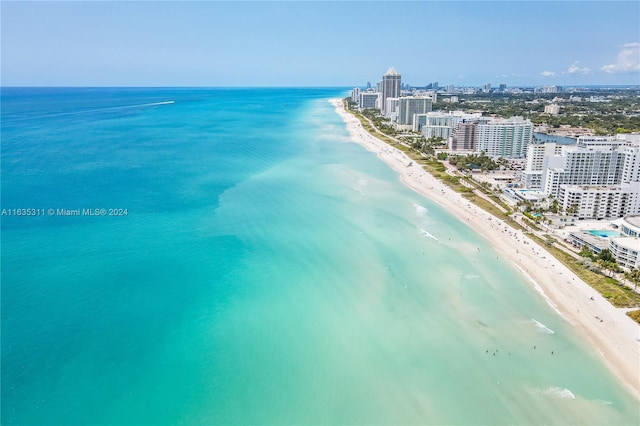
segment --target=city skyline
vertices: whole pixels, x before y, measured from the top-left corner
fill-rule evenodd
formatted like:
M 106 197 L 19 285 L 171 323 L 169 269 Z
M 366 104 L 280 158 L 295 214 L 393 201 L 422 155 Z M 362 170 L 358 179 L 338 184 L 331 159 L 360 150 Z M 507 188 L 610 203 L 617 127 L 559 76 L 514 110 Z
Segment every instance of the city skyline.
M 512 86 L 535 85 L 640 85 L 640 5 L 636 2 L 222 2 L 8 2 L 2 1 L 2 86 L 364 86 L 368 80 L 375 84 L 388 67 L 395 67 L 406 84 L 421 86 L 438 81 L 441 85 L 478 86 L 488 83 Z M 381 13 L 391 7 L 398 15 L 392 23 L 378 22 Z

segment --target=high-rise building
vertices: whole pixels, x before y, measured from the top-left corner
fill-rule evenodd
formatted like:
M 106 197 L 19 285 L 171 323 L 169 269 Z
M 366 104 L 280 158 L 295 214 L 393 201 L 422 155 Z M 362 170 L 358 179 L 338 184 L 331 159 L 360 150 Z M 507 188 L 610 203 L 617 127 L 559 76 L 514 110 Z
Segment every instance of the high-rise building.
M 522 172 L 521 177 L 521 181 L 526 188 L 534 190 L 540 190 L 542 186 L 542 172 L 545 158 L 555 156 L 561 155 L 562 151 L 563 145 L 557 144 L 553 142 L 549 142 L 545 143 L 532 143 L 527 147 L 526 164 L 525 168 Z
M 447 140 L 452 134 L 456 128 L 458 123 L 465 119 L 478 121 L 482 114 L 480 113 L 464 113 L 461 111 L 439 112 L 436 111 L 423 114 L 417 114 L 414 116 L 413 131 L 421 132 L 425 138 L 440 137 Z
M 582 136 L 578 138 L 576 146 L 566 150 L 562 155 L 546 157 L 544 161 L 542 179 L 542 191 L 546 193 L 557 197 L 561 185 L 578 185 L 601 186 L 613 185 L 632 182 L 622 180 L 623 172 L 626 162 L 627 176 L 631 179 L 638 175 L 633 170 L 639 166 L 633 160 L 638 161 L 637 152 L 637 146 L 628 141 L 610 136 Z
M 399 103 L 399 98 L 387 98 L 385 102 L 385 106 L 384 108 L 385 112 L 384 116 L 394 122 L 396 121 L 397 117 L 397 110 Z
M 568 213 L 581 219 L 598 219 L 640 214 L 640 134 L 610 136 L 580 136 L 575 145 L 558 145 L 551 143 L 530 145 L 528 149 L 527 166 L 522 178 L 528 188 L 533 189 L 539 188 L 545 193 L 557 198 L 559 205 Z
M 413 118 L 415 114 L 423 114 L 432 110 L 432 99 L 429 97 L 416 97 L 410 96 L 408 97 L 402 97 L 398 99 L 398 110 L 397 123 L 400 125 L 413 125 Z
M 474 150 L 477 138 L 478 120 L 463 120 L 458 123 L 456 128 L 450 140 L 450 149 L 455 151 L 462 150 Z
M 401 89 L 401 75 L 391 66 L 383 76 L 381 83 L 381 106 L 383 109 L 385 106 L 385 102 L 387 98 L 399 98 Z M 385 113 L 384 109 L 382 111 L 383 115 Z
M 525 158 L 528 145 L 532 142 L 533 136 L 533 125 L 531 121 L 518 116 L 507 119 L 493 119 L 485 123 L 478 124 L 476 151 L 483 152 L 490 157 L 500 157 L 508 159 L 516 159 Z
M 370 109 L 379 108 L 379 101 L 380 93 L 376 92 L 366 91 L 368 92 L 361 92 L 360 96 L 359 109 Z
M 359 104 L 360 100 L 360 96 L 361 90 L 359 87 L 354 87 L 356 88 L 352 89 L 351 96 L 351 100 L 357 104 Z

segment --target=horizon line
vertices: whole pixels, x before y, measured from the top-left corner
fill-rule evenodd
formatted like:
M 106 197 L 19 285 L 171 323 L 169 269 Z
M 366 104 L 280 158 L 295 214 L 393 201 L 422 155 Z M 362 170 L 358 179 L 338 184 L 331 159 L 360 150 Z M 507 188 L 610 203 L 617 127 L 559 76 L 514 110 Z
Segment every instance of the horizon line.
M 235 89 L 239 88 L 244 89 L 266 89 L 270 88 L 275 89 L 294 89 L 298 88 L 303 89 L 346 89 L 361 88 L 365 86 L 353 85 L 331 85 L 311 86 L 307 85 L 293 86 L 240 86 L 236 85 L 222 86 L 190 85 L 89 85 L 4 85 L 0 84 L 0 89 L 9 88 L 151 88 L 155 88 L 194 89 L 198 88 L 207 89 Z M 529 84 L 512 85 L 506 85 L 507 89 L 516 87 L 521 88 L 550 87 L 557 86 L 565 88 L 580 87 L 631 87 L 640 89 L 640 84 L 575 84 L 571 85 L 559 84 Z M 477 87 L 481 88 L 485 84 L 475 85 L 463 85 L 448 84 L 441 86 L 435 90 L 444 89 L 448 86 L 453 86 L 457 88 L 470 88 Z M 425 87 L 428 85 L 421 86 L 409 85 L 410 88 L 420 88 Z

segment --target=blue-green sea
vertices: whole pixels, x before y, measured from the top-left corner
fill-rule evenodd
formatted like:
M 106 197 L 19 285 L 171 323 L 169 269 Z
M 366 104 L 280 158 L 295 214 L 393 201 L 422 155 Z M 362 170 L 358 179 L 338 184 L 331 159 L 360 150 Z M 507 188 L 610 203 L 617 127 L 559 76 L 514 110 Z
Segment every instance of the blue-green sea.
M 639 404 L 606 367 L 603 360 L 512 266 L 499 258 L 483 238 L 435 204 L 401 185 L 397 174 L 362 147 L 349 141 L 346 127 L 327 100 L 347 95 L 342 88 L 310 89 L 2 88 L 1 111 L 1 424 L 118 425 L 361 425 L 640 424 Z

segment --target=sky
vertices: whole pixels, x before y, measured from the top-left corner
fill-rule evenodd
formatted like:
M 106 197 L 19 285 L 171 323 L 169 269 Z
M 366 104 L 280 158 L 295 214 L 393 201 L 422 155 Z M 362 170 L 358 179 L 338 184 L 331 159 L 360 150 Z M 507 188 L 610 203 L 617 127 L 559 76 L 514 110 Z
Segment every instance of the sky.
M 413 1 L 283 1 L 233 2 L 107 1 L 0 1 L 0 85 L 7 86 L 333 86 L 350 87 L 376 83 L 391 65 L 397 69 L 405 83 L 419 87 L 437 81 L 441 86 L 532 85 L 640 84 L 640 1 L 470 1 Z

